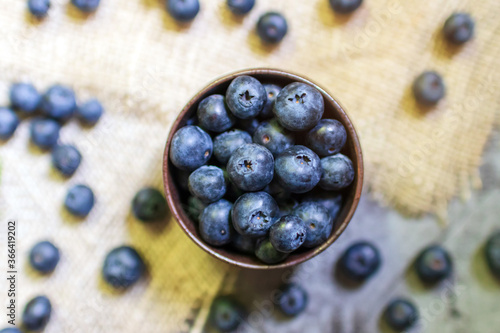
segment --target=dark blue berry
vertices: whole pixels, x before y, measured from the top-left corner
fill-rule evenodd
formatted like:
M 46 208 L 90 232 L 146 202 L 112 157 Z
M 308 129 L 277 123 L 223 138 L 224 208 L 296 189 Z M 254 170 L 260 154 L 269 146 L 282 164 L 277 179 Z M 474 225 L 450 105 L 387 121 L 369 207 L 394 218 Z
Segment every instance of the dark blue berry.
M 63 175 L 67 176 L 71 176 L 76 170 L 80 164 L 82 157 L 80 153 L 77 148 L 71 145 L 58 145 L 53 149 L 52 154 L 52 163 L 55 168 L 60 171 Z
M 317 191 L 306 195 L 302 200 L 302 202 L 315 202 L 321 205 L 326 208 L 330 216 L 334 222 L 339 214 L 342 207 L 343 201 L 342 194 L 328 191 Z
M 71 0 L 72 4 L 81 11 L 83 12 L 87 12 L 87 13 L 95 11 L 98 7 L 100 3 L 100 0 Z
M 15 328 L 5 328 L 1 330 L 0 329 L 0 333 L 22 333 L 19 329 Z
M 273 155 L 277 156 L 285 150 L 289 148 L 294 145 L 295 141 L 295 137 L 281 126 L 276 119 L 274 119 L 268 122 L 262 122 L 259 126 L 255 132 L 253 136 L 253 142 L 261 145 L 267 148 Z
M 270 183 L 273 178 L 274 170 L 274 159 L 272 154 L 266 148 L 256 144 L 245 144 L 236 150 L 232 155 L 227 164 L 227 172 L 232 182 L 239 188 L 245 191 L 255 191 L 263 189 L 266 185 Z
M 43 241 L 38 243 L 31 249 L 29 257 L 30 263 L 33 268 L 38 271 L 42 273 L 48 273 L 53 271 L 57 265 L 60 258 L 60 254 L 58 248 L 54 246 L 51 242 L 47 241 Z
M 55 119 L 61 120 L 65 120 L 72 116 L 76 108 L 76 100 L 74 92 L 71 88 L 65 86 L 59 85 L 51 86 L 43 96 L 41 104 L 42 111 L 48 116 Z
M 197 115 L 199 122 L 200 126 L 205 129 L 213 132 L 220 133 L 226 131 L 232 127 L 235 123 L 235 119 L 229 110 L 227 110 L 224 95 L 215 94 L 207 97 L 200 102 L 198 106 Z
M 293 131 L 298 131 L 307 130 L 317 125 L 324 113 L 324 100 L 322 94 L 315 88 L 305 83 L 294 82 L 284 87 L 278 95 L 275 102 L 274 113 L 281 125 L 286 128 Z
M 147 187 L 140 190 L 134 197 L 132 203 L 132 209 L 135 216 L 138 219 L 145 222 L 149 222 L 162 220 L 166 217 L 167 213 L 167 204 L 165 198 L 162 193 L 158 190 L 154 188 Z
M 237 129 L 233 129 L 219 135 L 215 137 L 213 144 L 213 152 L 215 156 L 220 163 L 227 164 L 229 159 L 236 149 L 248 143 L 252 143 L 252 137 L 247 132 Z
M 333 221 L 326 209 L 318 203 L 312 202 L 306 202 L 299 205 L 290 213 L 300 218 L 303 222 L 307 230 L 305 240 L 303 244 L 304 247 L 312 248 L 322 244 L 328 239 L 331 234 L 333 227 Z
M 22 319 L 22 324 L 25 329 L 32 331 L 40 331 L 44 329 L 48 322 L 50 318 L 52 310 L 52 306 L 50 300 L 45 296 L 37 296 L 29 301 L 25 307 L 23 312 Z
M 255 255 L 263 262 L 267 264 L 275 264 L 280 262 L 286 259 L 288 255 L 287 253 L 283 253 L 276 250 L 271 243 L 269 239 L 264 239 L 258 241 L 256 246 Z
M 443 32 L 446 38 L 451 42 L 457 44 L 462 44 L 468 41 L 472 38 L 474 34 L 475 22 L 469 14 L 465 13 L 454 13 L 447 19 L 445 23 L 443 28 Z
M 209 160 L 212 155 L 213 145 L 211 137 L 207 133 L 197 126 L 185 126 L 177 131 L 173 136 L 170 149 L 170 160 L 177 168 L 192 171 L 203 165 Z
M 266 84 L 263 84 L 267 94 L 267 101 L 259 115 L 262 118 L 270 118 L 274 116 L 273 111 L 275 101 L 278 95 L 282 88 L 281 87 L 274 84 L 268 84 L 270 83 Z
M 31 140 L 35 145 L 43 149 L 52 148 L 56 144 L 59 137 L 59 132 L 61 127 L 59 123 L 53 119 L 39 118 L 32 121 L 30 128 Z
M 22 111 L 26 113 L 32 113 L 38 108 L 41 101 L 41 96 L 33 85 L 29 83 L 16 83 L 11 86 L 10 91 L 10 102 L 12 107 L 18 110 Z
M 91 189 L 84 185 L 78 185 L 71 187 L 66 196 L 64 204 L 67 210 L 74 215 L 82 217 L 88 215 L 90 211 L 94 205 L 94 195 Z
M 306 240 L 307 229 L 304 223 L 299 217 L 292 215 L 282 216 L 271 228 L 269 236 L 270 241 L 275 249 L 281 252 L 288 253 L 292 252 L 299 248 Z
M 347 249 L 342 255 L 339 262 L 339 267 L 344 275 L 350 279 L 358 282 L 362 282 L 375 274 L 381 265 L 381 257 L 377 248 L 369 242 L 362 241 L 353 244 L 347 248 Z
M 253 135 L 260 124 L 259 121 L 255 118 L 251 118 L 247 119 L 238 119 L 236 124 L 235 127 L 247 132 L 251 135 Z
M 200 8 L 199 0 L 166 0 L 166 6 L 167 10 L 172 17 L 177 20 L 182 22 L 191 21 L 196 17 L 199 12 Z
M 190 219 L 195 222 L 199 222 L 200 216 L 207 205 L 204 203 L 199 199 L 193 196 L 188 197 L 187 205 L 185 206 L 185 210 Z
M 275 200 L 266 192 L 250 192 L 239 197 L 234 204 L 232 212 L 232 222 L 235 228 L 241 235 L 256 238 L 265 236 L 271 227 L 276 221 L 279 213 L 279 209 Z
M 191 194 L 206 203 L 211 203 L 219 200 L 226 194 L 226 183 L 223 170 L 214 166 L 202 166 L 194 171 L 189 177 L 188 183 L 189 185 L 189 190 Z
M 49 8 L 50 10 L 50 0 L 28 0 L 28 8 L 31 14 L 38 18 L 41 18 L 45 17 L 48 13 Z
M 485 254 L 488 265 L 491 271 L 496 277 L 500 278 L 500 232 L 496 232 L 489 238 L 486 244 L 485 249 Z
M 308 295 L 306 291 L 300 286 L 296 284 L 292 283 L 283 286 L 280 288 L 280 292 L 278 295 L 278 303 L 279 307 L 284 314 L 288 316 L 296 316 L 305 310 L 308 303 Z
M 287 198 L 289 199 L 283 199 L 276 202 L 278 202 L 279 210 L 279 215 L 280 219 L 283 216 L 292 214 L 293 210 L 299 206 L 299 202 L 294 198 L 292 197 Z
M 269 43 L 279 43 L 285 36 L 287 34 L 288 28 L 287 22 L 284 16 L 279 13 L 275 12 L 269 12 L 261 16 L 257 24 L 257 32 L 260 37 L 264 42 Z
M 207 206 L 203 211 L 200 217 L 199 225 L 201 237 L 209 244 L 215 246 L 219 246 L 227 244 L 231 242 L 233 233 L 234 233 L 231 221 L 231 209 L 233 205 L 228 200 L 222 199 Z
M 431 71 L 426 71 L 417 77 L 414 82 L 412 87 L 413 91 L 415 97 L 418 102 L 424 105 L 433 105 L 443 98 L 445 94 L 445 88 L 443 80 L 441 76 L 437 72 Z
M 261 83 L 256 79 L 250 76 L 238 76 L 230 84 L 226 92 L 226 102 L 230 110 L 237 118 L 244 119 L 254 118 L 261 112 L 267 100 L 267 94 L 265 89 Z
M 102 115 L 104 111 L 101 103 L 96 99 L 92 99 L 77 107 L 77 115 L 80 120 L 85 123 L 91 125 L 95 124 L 99 120 Z
M 354 168 L 351 160 L 346 156 L 342 154 L 336 154 L 336 155 L 325 157 L 321 159 L 322 176 L 319 185 L 322 189 L 329 191 L 333 191 L 340 190 L 349 186 L 353 182 L 355 175 Z
M 240 252 L 247 254 L 254 254 L 256 248 L 256 244 L 257 240 L 254 238 L 243 236 L 237 232 L 235 232 L 233 236 L 232 244 L 234 248 Z
M 309 131 L 306 138 L 307 146 L 317 153 L 320 156 L 329 156 L 338 153 L 345 145 L 347 138 L 347 134 L 345 128 L 339 121 L 332 119 L 322 119 L 314 128 Z
M 114 288 L 127 288 L 137 282 L 144 273 L 146 269 L 145 264 L 140 254 L 133 248 L 129 246 L 120 246 L 108 253 L 105 259 L 102 269 L 102 275 L 105 281 Z
M 255 0 L 227 0 L 227 4 L 229 8 L 234 14 L 239 15 L 244 15 L 250 12 L 254 6 L 255 4 Z
M 17 115 L 16 115 L 14 111 L 8 108 L 0 108 L 0 140 L 7 140 L 13 135 L 19 124 L 19 119 Z
M 273 179 L 270 184 L 262 190 L 270 194 L 278 203 L 279 204 L 283 202 L 285 202 L 290 199 L 291 193 L 283 188 L 277 181 L 276 179 Z
M 419 315 L 418 311 L 415 305 L 409 300 L 401 298 L 399 298 L 390 302 L 386 308 L 383 315 L 385 321 L 388 326 L 392 329 L 399 332 L 406 331 L 412 327 L 418 321 Z
M 287 149 L 280 154 L 276 159 L 275 164 L 275 172 L 276 178 L 281 186 L 285 189 L 293 193 L 304 193 L 310 191 L 317 185 L 321 178 L 322 171 L 319 157 L 311 150 L 304 146 L 298 145 Z
M 330 0 L 330 4 L 331 6 L 336 12 L 344 14 L 353 12 L 354 11 L 361 6 L 362 2 L 362 0 Z
M 442 247 L 438 245 L 433 245 L 424 249 L 418 256 L 415 263 L 416 273 L 423 283 L 434 284 L 448 278 L 452 274 L 453 268 L 451 257 L 447 251 Z
M 244 317 L 244 312 L 243 308 L 233 297 L 229 296 L 217 296 L 214 300 L 211 306 L 209 316 L 209 320 L 212 325 L 217 329 L 222 332 L 231 332 L 235 331 L 242 322 Z

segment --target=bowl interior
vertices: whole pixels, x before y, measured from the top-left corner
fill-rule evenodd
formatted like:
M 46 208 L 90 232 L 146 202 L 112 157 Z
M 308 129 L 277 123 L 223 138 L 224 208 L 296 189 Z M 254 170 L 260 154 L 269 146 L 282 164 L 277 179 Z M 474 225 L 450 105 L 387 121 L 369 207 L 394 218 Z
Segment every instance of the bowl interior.
M 311 258 L 321 252 L 334 242 L 345 229 L 352 217 L 357 206 L 361 194 L 363 179 L 363 165 L 361 149 L 357 135 L 350 120 L 340 104 L 322 89 L 310 81 L 297 75 L 277 70 L 265 69 L 253 69 L 234 73 L 218 79 L 198 93 L 184 108 L 174 123 L 170 132 L 165 149 L 163 168 L 165 192 L 170 209 L 181 227 L 193 241 L 206 251 L 218 258 L 232 264 L 247 268 L 259 269 L 282 268 L 295 265 Z M 343 124 L 347 132 L 347 143 L 341 152 L 352 160 L 356 172 L 355 179 L 351 185 L 343 191 L 343 206 L 338 216 L 332 233 L 327 242 L 316 248 L 310 249 L 301 249 L 291 254 L 284 262 L 274 265 L 270 265 L 263 263 L 253 256 L 239 253 L 228 247 L 214 247 L 209 245 L 202 240 L 198 231 L 197 223 L 193 222 L 184 211 L 183 206 L 189 196 L 188 193 L 179 188 L 175 180 L 175 168 L 169 161 L 169 148 L 173 134 L 180 128 L 184 126 L 189 119 L 196 115 L 198 104 L 204 98 L 212 94 L 224 94 L 230 83 L 234 78 L 241 75 L 251 75 L 263 83 L 273 83 L 282 86 L 298 81 L 312 85 L 322 93 L 325 101 L 325 110 L 323 118 L 336 119 Z

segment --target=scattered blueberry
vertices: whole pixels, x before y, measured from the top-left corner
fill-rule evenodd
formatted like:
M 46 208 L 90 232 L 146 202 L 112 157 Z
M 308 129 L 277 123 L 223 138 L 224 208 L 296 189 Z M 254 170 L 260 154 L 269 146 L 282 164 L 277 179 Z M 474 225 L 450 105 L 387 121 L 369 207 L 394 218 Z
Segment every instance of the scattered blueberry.
M 5 328 L 1 330 L 0 329 L 0 333 L 23 333 L 17 328 Z
M 224 95 L 215 94 L 205 98 L 200 102 L 198 106 L 197 115 L 199 122 L 200 126 L 205 129 L 210 131 L 220 133 L 228 130 L 234 125 L 235 121 L 234 117 L 229 110 L 227 110 Z
M 43 241 L 38 243 L 31 249 L 29 257 L 30 263 L 33 268 L 38 271 L 42 273 L 48 273 L 53 271 L 57 265 L 60 258 L 60 254 L 58 248 L 54 246 L 51 242 L 47 241 Z
M 98 122 L 104 111 L 101 103 L 96 99 L 92 99 L 77 107 L 77 115 L 79 119 L 83 122 L 87 124 L 92 125 Z
M 78 185 L 71 187 L 67 194 L 64 204 L 67 210 L 74 215 L 83 217 L 89 214 L 94 205 L 94 195 L 91 189 L 84 185 Z
M 448 252 L 442 247 L 438 245 L 432 245 L 423 250 L 416 259 L 415 266 L 417 274 L 424 283 L 434 284 L 445 279 L 451 275 L 453 267 L 451 258 Z
M 205 203 L 211 203 L 219 200 L 226 194 L 226 185 L 223 170 L 215 166 L 202 166 L 194 171 L 189 177 L 188 183 L 190 193 L 201 200 Z
M 256 247 L 256 239 L 254 238 L 243 236 L 237 232 L 235 232 L 233 236 L 232 244 L 234 248 L 240 252 L 247 254 L 254 254 Z
M 276 178 L 281 186 L 285 189 L 293 193 L 304 193 L 310 191 L 317 185 L 321 178 L 322 171 L 319 157 L 311 150 L 304 146 L 297 145 L 283 151 L 276 159 L 275 164 L 275 172 Z
M 258 120 L 255 118 L 250 118 L 248 119 L 238 119 L 236 125 L 236 127 L 242 130 L 247 132 L 251 135 L 253 135 L 260 124 Z
M 434 105 L 445 96 L 445 88 L 443 80 L 441 76 L 437 72 L 431 71 L 426 71 L 417 77 L 414 82 L 412 87 L 414 95 L 417 101 L 422 104 L 427 105 Z
M 29 301 L 25 307 L 23 312 L 22 319 L 22 324 L 25 329 L 32 331 L 40 331 L 44 329 L 48 322 L 50 318 L 52 310 L 52 306 L 50 300 L 45 296 L 37 296 Z
M 215 156 L 220 163 L 227 164 L 229 159 L 236 149 L 248 143 L 252 143 L 252 137 L 246 132 L 238 129 L 234 129 L 223 133 L 216 136 L 213 142 L 213 152 Z
M 17 115 L 16 115 L 14 111 L 8 108 L 0 108 L 0 140 L 7 140 L 13 135 L 19 124 L 19 119 Z
M 321 159 L 321 165 L 323 174 L 319 183 L 320 187 L 325 190 L 330 191 L 340 190 L 350 185 L 354 179 L 355 175 L 354 167 L 351 160 L 346 156 L 342 154 L 336 154 L 336 155 L 325 157 Z
M 487 261 L 489 267 L 491 271 L 496 277 L 500 278 L 500 232 L 496 232 L 489 238 L 486 244 L 485 249 L 485 254 Z
M 322 119 L 314 128 L 310 130 L 306 137 L 307 145 L 310 148 L 320 156 L 329 156 L 338 153 L 345 145 L 347 138 L 347 134 L 345 128 L 339 121 L 332 119 Z
M 457 44 L 462 44 L 468 41 L 472 38 L 474 34 L 475 22 L 469 14 L 465 13 L 454 13 L 447 19 L 445 23 L 443 28 L 443 32 L 446 38 L 451 42 Z
M 234 204 L 232 212 L 232 222 L 237 232 L 245 236 L 255 238 L 265 236 L 271 227 L 276 221 L 279 211 L 278 205 L 271 195 L 265 192 L 250 192 L 242 195 Z
M 242 75 L 235 78 L 230 84 L 226 92 L 226 103 L 232 113 L 238 118 L 243 119 L 247 119 L 255 117 L 261 112 L 267 100 L 267 94 L 265 89 L 261 83 L 256 79 L 250 76 L 246 76 Z
M 191 21 L 196 17 L 199 12 L 200 8 L 199 0 L 167 0 L 166 5 L 167 10 L 172 17 L 177 20 L 182 22 Z
M 233 233 L 233 227 L 231 223 L 231 209 L 233 205 L 228 200 L 223 199 L 211 204 L 206 207 L 200 217 L 199 225 L 201 237 L 209 244 L 215 246 L 219 246 L 227 244 L 231 242 Z
M 357 242 L 348 247 L 346 251 L 342 255 L 339 262 L 339 267 L 345 276 L 355 281 L 361 282 L 367 279 L 377 272 L 381 264 L 381 257 L 377 248 L 369 242 L 361 241 L 362 242 Z
M 250 12 L 254 6 L 255 4 L 255 0 L 227 0 L 227 5 L 231 11 L 233 13 L 237 15 L 244 15 Z
M 319 245 L 325 242 L 331 234 L 333 227 L 333 221 L 326 209 L 318 203 L 314 202 L 306 202 L 300 204 L 290 213 L 300 218 L 303 222 L 307 231 L 305 240 L 303 244 L 304 247 L 311 248 Z
M 31 14 L 36 17 L 40 19 L 45 17 L 48 13 L 48 11 L 50 8 L 50 0 L 28 0 L 28 8 Z
M 217 296 L 214 300 L 211 306 L 209 315 L 209 319 L 212 325 L 216 328 L 222 332 L 234 332 L 243 321 L 244 313 L 243 307 L 231 296 Z
M 343 199 L 341 194 L 333 192 L 327 191 L 316 191 L 318 192 L 313 192 L 306 195 L 302 200 L 302 202 L 315 202 L 321 205 L 326 208 L 329 214 L 333 221 L 337 218 L 339 214 L 342 207 Z
M 308 295 L 306 291 L 300 286 L 296 284 L 292 283 L 284 285 L 280 288 L 280 292 L 278 298 L 278 303 L 279 307 L 284 314 L 288 316 L 296 316 L 305 310 L 308 303 Z
M 284 16 L 279 13 L 275 12 L 269 12 L 261 16 L 257 24 L 257 32 L 260 37 L 264 42 L 269 43 L 279 43 L 285 36 L 287 34 L 288 28 L 287 22 Z
M 38 108 L 41 101 L 41 96 L 33 85 L 29 83 L 16 83 L 11 86 L 9 95 L 10 99 L 11 106 L 16 109 L 22 111 L 26 113 L 32 113 Z
M 270 84 L 268 83 L 263 85 L 266 91 L 267 95 L 267 101 L 259 115 L 262 118 L 269 118 L 273 117 L 273 110 L 275 102 L 276 99 L 278 95 L 282 88 L 281 87 L 274 84 Z
M 276 119 L 273 119 L 268 122 L 262 122 L 259 126 L 255 132 L 253 136 L 253 142 L 261 145 L 267 148 L 274 156 L 278 155 L 295 144 L 295 137 L 281 126 Z
M 48 116 L 55 119 L 61 120 L 65 120 L 72 116 L 76 108 L 76 100 L 74 92 L 71 88 L 65 86 L 59 85 L 54 85 L 47 90 L 42 99 L 41 106 L 42 111 Z
M 195 222 L 199 222 L 200 216 L 205 208 L 207 206 L 201 200 L 191 195 L 188 199 L 186 208 L 185 209 L 186 213 L 188 214 L 189 218 Z
M 266 185 L 270 183 L 273 178 L 274 170 L 274 159 L 272 154 L 266 148 L 256 144 L 245 144 L 236 150 L 229 159 L 227 166 L 227 171 L 232 182 L 241 189 L 245 191 L 255 191 L 263 189 Z
M 419 314 L 417 309 L 415 305 L 410 301 L 402 298 L 398 298 L 390 302 L 386 308 L 383 315 L 386 323 L 392 329 L 399 332 L 406 331 L 412 327 L 418 320 Z
M 213 145 L 211 137 L 207 133 L 197 126 L 185 126 L 178 130 L 173 136 L 170 149 L 170 160 L 177 168 L 192 171 L 203 165 L 209 160 L 212 155 Z
M 71 176 L 76 170 L 80 164 L 82 157 L 80 153 L 77 148 L 71 145 L 58 145 L 53 149 L 52 154 L 52 163 L 55 168 L 60 171 L 63 175 L 67 176 Z
M 31 141 L 37 146 L 44 149 L 52 148 L 56 144 L 59 137 L 59 132 L 61 127 L 59 123 L 53 119 L 43 118 L 39 118 L 32 121 L 30 129 L 31 137 Z
M 279 252 L 288 253 L 292 252 L 299 248 L 306 240 L 307 229 L 303 221 L 299 217 L 292 215 L 282 216 L 271 228 L 269 236 L 270 241 L 275 249 L 279 251 Z
M 278 95 L 275 102 L 274 111 L 275 116 L 283 127 L 293 131 L 298 131 L 307 130 L 317 125 L 324 113 L 324 102 L 322 94 L 315 88 L 305 83 L 294 82 L 284 87 Z
M 147 187 L 140 190 L 134 197 L 132 203 L 132 209 L 135 216 L 138 219 L 145 222 L 149 222 L 162 220 L 166 217 L 167 213 L 167 204 L 165 198 L 162 193 L 158 190 L 154 188 Z
M 139 253 L 134 248 L 127 246 L 120 246 L 108 253 L 105 259 L 102 269 L 102 274 L 105 281 L 114 288 L 127 288 L 137 282 L 144 273 L 146 268 L 143 260 Z
M 288 254 L 280 252 L 275 249 L 271 243 L 269 239 L 265 239 L 257 241 L 257 246 L 255 252 L 255 256 L 262 261 L 267 264 L 275 264 L 280 262 L 287 258 Z
M 100 0 L 71 0 L 72 4 L 81 11 L 86 13 L 93 12 L 97 9 L 100 3 Z
M 336 12 L 344 14 L 353 12 L 354 11 L 360 7 L 362 3 L 362 0 L 330 0 L 330 4 L 331 6 Z

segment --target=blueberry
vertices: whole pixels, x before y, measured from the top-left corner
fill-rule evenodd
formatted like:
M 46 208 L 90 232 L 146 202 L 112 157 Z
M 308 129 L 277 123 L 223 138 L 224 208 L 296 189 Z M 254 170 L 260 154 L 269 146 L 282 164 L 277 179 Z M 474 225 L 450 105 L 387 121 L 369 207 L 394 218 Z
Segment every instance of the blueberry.
M 232 244 L 235 249 L 242 253 L 249 254 L 254 254 L 256 247 L 256 239 L 254 238 L 243 236 L 236 232 L 233 236 Z
M 243 321 L 244 313 L 243 307 L 231 296 L 223 295 L 225 296 L 218 296 L 214 299 L 210 309 L 209 320 L 214 327 L 223 332 L 234 332 Z
M 362 3 L 362 0 L 329 0 L 331 6 L 336 12 L 344 14 L 353 12 L 354 11 L 360 7 Z
M 235 124 L 235 119 L 231 113 L 227 110 L 224 95 L 215 94 L 205 98 L 199 103 L 197 111 L 197 116 L 201 127 L 207 130 L 214 132 L 220 133 L 225 131 L 231 128 Z
M 309 129 L 317 125 L 324 113 L 324 102 L 322 94 L 315 88 L 305 83 L 294 82 L 284 87 L 278 95 L 275 102 L 274 113 L 281 125 L 286 128 L 293 131 L 300 131 Z
M 253 135 L 260 124 L 258 120 L 255 118 L 250 118 L 248 119 L 238 119 L 236 125 L 236 127 L 242 130 L 247 132 L 251 135 Z
M 215 137 L 213 144 L 213 151 L 215 156 L 220 163 L 228 164 L 227 163 L 229 159 L 236 149 L 248 143 L 252 143 L 252 137 L 246 132 L 238 129 L 234 129 L 223 133 Z
M 279 212 L 279 216 L 280 218 L 286 215 L 291 215 L 294 209 L 298 207 L 299 206 L 299 202 L 294 198 L 292 197 L 287 198 L 289 199 L 285 199 L 278 201 Z
M 302 246 L 309 248 L 315 247 L 324 243 L 330 237 L 333 227 L 333 221 L 326 209 L 318 203 L 312 202 L 305 202 L 297 206 L 291 213 L 291 214 L 300 218 L 303 222 L 307 230 L 305 240 Z
M 7 140 L 13 135 L 19 124 L 19 119 L 17 115 L 16 115 L 14 111 L 8 108 L 0 108 L 0 140 Z
M 306 291 L 299 285 L 292 283 L 280 287 L 280 291 L 278 295 L 278 303 L 279 307 L 284 314 L 288 316 L 296 316 L 305 310 L 308 303 L 308 295 Z
M 127 288 L 137 282 L 144 273 L 146 269 L 145 264 L 140 254 L 133 248 L 129 246 L 120 246 L 108 253 L 105 259 L 102 269 L 102 275 L 105 281 L 114 288 Z
M 187 201 L 187 205 L 185 206 L 185 210 L 190 219 L 194 221 L 195 222 L 199 222 L 200 216 L 207 205 L 201 201 L 201 200 L 193 196 L 190 196 Z
M 342 154 L 336 154 L 336 155 L 325 157 L 321 159 L 322 175 L 319 185 L 322 189 L 329 191 L 334 191 L 343 189 L 349 186 L 353 182 L 355 175 L 354 167 L 351 160 L 346 156 Z
M 326 191 L 317 191 L 306 195 L 302 200 L 302 202 L 315 202 L 321 205 L 326 208 L 329 214 L 333 221 L 337 218 L 339 214 L 342 207 L 343 201 L 343 196 L 339 193 L 332 192 Z
M 132 204 L 132 209 L 135 217 L 140 220 L 146 222 L 150 222 L 162 220 L 166 217 L 167 213 L 167 204 L 165 198 L 162 193 L 158 190 L 154 188 L 146 187 L 137 192 L 133 199 Z
M 488 240 L 485 247 L 485 254 L 488 265 L 491 271 L 496 277 L 500 278 L 500 231 L 493 234 Z
M 274 116 L 273 111 L 275 101 L 278 95 L 282 88 L 281 87 L 274 84 L 268 84 L 270 83 L 266 84 L 263 84 L 267 94 L 267 101 L 259 115 L 262 118 L 270 118 Z
M 206 203 L 211 203 L 219 200 L 226 194 L 226 185 L 223 170 L 214 166 L 202 166 L 194 171 L 189 177 L 188 183 L 189 185 L 189 190 L 191 194 Z
M 22 333 L 19 329 L 15 328 L 5 328 L 1 330 L 0 329 L 0 333 Z
M 167 10 L 172 17 L 177 20 L 182 22 L 191 21 L 196 17 L 199 12 L 200 8 L 199 0 L 166 0 L 166 6 Z
M 267 100 L 267 94 L 265 89 L 261 83 L 256 79 L 250 76 L 237 76 L 230 84 L 226 92 L 226 102 L 231 112 L 238 118 L 243 119 L 247 119 L 255 117 L 261 112 Z
M 94 195 L 91 189 L 84 185 L 78 185 L 71 187 L 66 196 L 64 204 L 67 210 L 74 215 L 82 217 L 88 215 L 94 204 Z
M 396 331 L 405 331 L 411 328 L 418 320 L 419 314 L 417 309 L 415 305 L 410 301 L 402 298 L 398 298 L 390 302 L 386 308 L 383 315 L 385 321 L 390 328 Z
M 447 19 L 444 25 L 443 30 L 444 36 L 451 42 L 457 44 L 462 44 L 468 41 L 472 38 L 474 34 L 475 22 L 469 14 L 465 13 L 454 13 Z
M 256 144 L 245 144 L 236 150 L 229 159 L 227 166 L 227 171 L 232 182 L 241 189 L 245 191 L 256 191 L 264 188 L 273 179 L 274 169 L 274 159 L 271 153 L 266 148 Z
M 212 140 L 208 134 L 200 128 L 196 126 L 185 126 L 177 131 L 173 136 L 170 149 L 170 160 L 177 168 L 192 171 L 203 165 L 209 160 L 212 155 L 213 145 Z
M 45 296 L 37 296 L 30 300 L 25 307 L 23 312 L 22 319 L 22 324 L 25 329 L 32 331 L 40 331 L 44 329 L 48 322 L 50 318 L 52 310 L 52 306 L 50 300 Z
M 28 8 L 31 14 L 36 17 L 39 18 L 43 18 L 47 15 L 51 5 L 49 0 L 28 0 Z
M 9 95 L 10 99 L 11 106 L 16 109 L 22 111 L 26 113 L 33 113 L 38 107 L 41 101 L 41 96 L 33 85 L 29 83 L 16 83 L 11 86 Z
M 238 198 L 234 204 L 232 212 L 232 221 L 236 231 L 245 236 L 255 238 L 265 236 L 271 227 L 276 221 L 279 211 L 276 201 L 266 192 L 251 192 L 245 194 Z
M 414 82 L 412 87 L 414 96 L 418 102 L 424 105 L 434 105 L 445 96 L 445 88 L 443 80 L 441 76 L 437 72 L 431 71 L 426 71 L 417 77 Z
M 286 130 L 278 123 L 276 119 L 274 119 L 268 122 L 262 122 L 259 126 L 255 132 L 253 136 L 253 142 L 261 145 L 265 147 L 274 155 L 278 155 L 295 144 L 295 139 L 293 135 Z
M 345 128 L 339 121 L 332 119 L 322 119 L 314 128 L 310 130 L 306 137 L 307 146 L 317 153 L 320 156 L 329 156 L 338 153 L 345 145 L 347 138 L 347 134 Z
M 38 271 L 42 273 L 48 273 L 53 271 L 57 265 L 60 258 L 60 254 L 58 248 L 54 246 L 51 242 L 47 241 L 43 241 L 38 243 L 31 249 L 29 257 L 30 263 L 33 268 Z
M 231 209 L 233 205 L 228 200 L 222 199 L 207 206 L 203 211 L 200 217 L 199 225 L 201 237 L 209 244 L 215 246 L 221 246 L 230 243 L 234 232 L 231 220 Z
M 92 125 L 98 122 L 104 111 L 101 103 L 96 99 L 92 99 L 77 107 L 77 115 L 80 120 L 81 121 L 87 124 Z
M 283 188 L 277 181 L 276 179 L 273 179 L 270 184 L 263 189 L 263 190 L 271 195 L 278 203 L 278 204 L 286 202 L 290 199 L 291 193 Z
M 76 108 L 76 100 L 74 92 L 71 88 L 65 86 L 59 85 L 54 85 L 48 89 L 46 93 L 42 96 L 41 107 L 42 111 L 48 116 L 52 118 L 61 120 L 65 120 L 72 116 Z
M 287 253 L 283 253 L 276 250 L 272 245 L 269 239 L 264 239 L 257 242 L 255 253 L 258 259 L 262 261 L 267 264 L 275 264 L 280 262 L 286 259 L 288 255 Z
M 82 157 L 80 153 L 77 148 L 71 145 L 57 145 L 52 152 L 52 163 L 55 168 L 60 171 L 63 175 L 67 176 L 71 176 L 76 170 L 80 164 Z
M 285 36 L 287 34 L 288 28 L 287 22 L 284 16 L 279 13 L 275 12 L 269 12 L 261 16 L 257 24 L 257 32 L 260 37 L 264 42 L 269 43 L 279 43 Z
M 322 171 L 319 157 L 311 150 L 305 146 L 297 145 L 283 151 L 276 159 L 275 164 L 275 172 L 276 178 L 281 186 L 285 189 L 293 193 L 304 193 L 311 190 L 317 185 L 321 178 Z
M 227 5 L 231 11 L 233 13 L 237 15 L 244 15 L 250 12 L 254 6 L 255 4 L 255 0 L 227 0 Z
M 87 13 L 95 11 L 98 7 L 100 3 L 100 0 L 71 0 L 72 4 L 81 11 Z
M 303 221 L 299 217 L 292 215 L 287 215 L 282 217 L 274 224 L 272 226 L 270 230 L 269 238 L 274 248 L 280 252 L 287 253 L 293 252 L 301 246 L 306 240 L 307 229 Z
M 371 243 L 365 241 L 361 241 L 353 244 L 347 248 L 340 258 L 339 267 L 345 276 L 357 282 L 362 282 L 375 274 L 381 265 L 381 257 L 377 248 Z
M 32 121 L 30 128 L 31 140 L 35 145 L 43 149 L 47 149 L 52 147 L 56 144 L 59 137 L 59 132 L 61 127 L 59 123 L 52 119 L 43 118 L 39 118 Z
M 420 278 L 423 283 L 434 284 L 448 278 L 451 274 L 453 269 L 450 255 L 444 248 L 438 245 L 432 245 L 421 251 L 415 262 L 415 266 L 418 277 Z

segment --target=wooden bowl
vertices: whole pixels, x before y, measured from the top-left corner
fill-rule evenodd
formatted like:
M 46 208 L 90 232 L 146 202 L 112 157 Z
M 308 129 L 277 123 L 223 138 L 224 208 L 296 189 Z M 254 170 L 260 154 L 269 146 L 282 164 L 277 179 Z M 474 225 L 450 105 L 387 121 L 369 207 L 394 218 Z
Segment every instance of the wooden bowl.
M 219 259 L 236 266 L 253 269 L 276 269 L 294 266 L 314 257 L 331 245 L 342 233 L 349 223 L 357 207 L 362 192 L 363 176 L 363 166 L 362 153 L 357 134 L 351 121 L 340 103 L 336 100 L 323 89 L 309 80 L 295 74 L 273 69 L 259 68 L 239 71 L 217 79 L 199 92 L 182 110 L 171 128 L 165 147 L 163 166 L 163 178 L 166 197 L 170 209 L 180 226 L 193 241 L 205 251 Z M 347 142 L 342 152 L 352 160 L 355 170 L 355 178 L 353 182 L 344 192 L 344 201 L 343 206 L 337 218 L 333 232 L 326 242 L 313 249 L 301 249 L 289 255 L 287 259 L 279 264 L 269 265 L 259 261 L 256 257 L 239 253 L 228 247 L 213 247 L 202 240 L 198 231 L 197 224 L 190 219 L 183 209 L 181 201 L 186 201 L 187 195 L 178 189 L 175 179 L 175 168 L 169 160 L 169 150 L 172 137 L 177 130 L 185 125 L 187 120 L 196 115 L 198 103 L 207 96 L 214 94 L 225 94 L 226 89 L 234 78 L 241 75 L 251 75 L 263 83 L 273 83 L 283 86 L 293 82 L 302 82 L 313 86 L 321 92 L 325 101 L 325 110 L 323 118 L 335 118 L 343 124 L 347 132 Z

